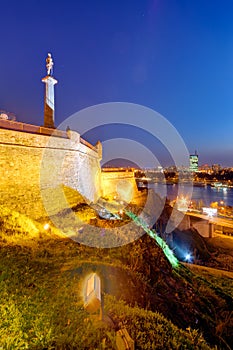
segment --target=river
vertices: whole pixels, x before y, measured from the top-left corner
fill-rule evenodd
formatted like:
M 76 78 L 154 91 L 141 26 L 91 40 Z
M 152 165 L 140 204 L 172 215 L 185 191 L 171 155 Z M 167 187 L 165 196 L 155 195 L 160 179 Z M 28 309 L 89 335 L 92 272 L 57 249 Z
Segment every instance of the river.
M 175 184 L 171 185 L 167 185 L 159 183 L 154 183 L 149 185 L 149 188 L 153 188 L 156 193 L 162 197 L 166 197 L 171 200 L 175 199 L 177 197 L 178 187 L 179 189 L 179 193 L 185 196 L 189 193 L 192 193 L 192 200 L 198 201 L 202 200 L 204 206 L 209 206 L 211 202 L 218 202 L 223 201 L 225 206 L 233 206 L 233 188 L 215 188 L 210 186 L 200 187 L 187 185 Z

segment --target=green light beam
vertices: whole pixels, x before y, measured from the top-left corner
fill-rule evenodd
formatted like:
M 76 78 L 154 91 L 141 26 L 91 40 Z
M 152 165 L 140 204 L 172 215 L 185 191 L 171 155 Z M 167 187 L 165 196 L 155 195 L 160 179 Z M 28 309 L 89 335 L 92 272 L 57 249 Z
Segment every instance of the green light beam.
M 147 234 L 156 241 L 157 245 L 162 249 L 165 255 L 172 266 L 174 268 L 180 267 L 179 266 L 179 262 L 177 258 L 175 256 L 173 252 L 162 238 L 158 236 L 158 234 L 148 228 L 146 224 L 143 220 L 144 219 L 140 218 L 136 215 L 129 211 L 127 211 L 125 210 L 126 215 L 128 215 L 136 224 L 138 226 L 142 227 Z

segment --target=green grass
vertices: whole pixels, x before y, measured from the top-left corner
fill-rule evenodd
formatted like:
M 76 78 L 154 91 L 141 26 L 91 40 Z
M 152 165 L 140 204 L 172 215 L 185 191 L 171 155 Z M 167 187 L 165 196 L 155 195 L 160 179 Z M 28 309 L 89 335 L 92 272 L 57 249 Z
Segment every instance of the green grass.
M 116 301 L 112 296 L 106 296 L 106 309 L 113 318 L 122 324 L 122 326 L 126 327 L 132 338 L 136 341 L 137 349 L 162 349 L 210 349 L 201 334 L 196 330 L 192 330 L 189 328 L 184 331 L 181 330 L 159 313 L 157 312 L 153 312 L 142 309 L 136 306 L 134 308 L 130 307 L 123 302 Z
M 50 349 L 89 348 L 97 349 L 102 340 L 102 331 L 96 327 L 94 334 L 93 333 L 92 321 L 83 308 L 83 304 L 81 292 L 81 281 L 78 275 L 72 276 L 66 272 L 61 272 L 63 264 L 55 258 L 44 258 L 30 259 L 30 252 L 25 250 L 13 249 L 9 250 L 6 246 L 1 252 L 1 263 L 0 267 L 1 273 L 0 285 L 1 303 L 0 345 L 5 349 L 39 349 L 46 348 Z
M 203 327 L 217 327 L 219 338 L 214 337 L 213 344 L 217 338 L 222 349 L 227 348 L 225 339 L 228 335 L 226 325 L 222 323 L 228 320 L 229 315 L 224 314 L 215 322 L 211 315 L 215 302 L 219 303 L 219 312 L 226 312 L 226 302 L 223 296 L 218 296 L 205 281 L 194 278 L 194 274 L 185 269 L 178 273 L 174 273 L 162 253 L 149 237 L 142 238 L 130 245 L 113 249 L 101 249 L 86 247 L 76 243 L 63 236 L 59 230 L 52 228 L 50 234 L 43 229 L 43 223 L 34 222 L 28 218 L 1 207 L 0 266 L 0 348 L 9 349 L 115 349 L 115 332 L 119 324 L 126 328 L 135 342 L 135 349 L 209 349 L 203 332 L 193 327 L 185 320 L 183 330 L 174 324 L 183 313 L 179 313 L 182 308 L 189 315 L 188 305 L 193 303 L 202 317 L 206 317 L 206 322 Z M 103 284 L 105 322 L 99 322 L 96 315 L 91 316 L 84 310 L 82 293 L 85 276 L 92 271 L 96 271 L 101 277 Z M 224 285 L 223 279 L 218 283 L 208 277 L 208 281 L 215 283 L 219 289 L 230 297 L 232 290 L 228 285 Z M 177 316 L 174 311 L 174 322 L 169 321 L 161 312 L 171 311 L 176 306 Z M 201 297 L 204 292 L 204 304 Z M 109 316 L 113 323 L 108 320 Z
M 0 294 L 1 304 L 0 345 L 5 349 L 92 349 L 102 349 L 105 345 L 107 349 L 114 349 L 114 329 L 106 325 L 101 325 L 83 309 L 82 290 L 82 284 L 86 274 L 97 265 L 80 262 L 79 266 L 75 263 L 76 273 L 72 273 L 67 267 L 56 254 L 48 258 L 32 257 L 29 248 L 9 247 L 5 246 L 1 249 L 0 262 Z M 125 325 L 136 342 L 138 349 L 151 349 L 153 344 L 155 349 L 176 349 L 179 344 L 181 349 L 209 349 L 202 337 L 196 336 L 196 345 L 192 339 L 196 331 L 181 331 L 159 313 L 155 313 L 136 307 L 129 307 L 124 303 L 106 294 L 105 299 L 105 313 L 113 316 L 116 325 L 120 321 Z
M 83 302 L 81 293 L 83 278 L 90 267 L 85 271 L 85 264 L 80 264 L 83 268 L 82 273 L 71 274 L 63 268 L 63 264 L 55 258 L 29 260 L 30 251 L 13 249 L 9 250 L 5 247 L 1 252 L 0 267 L 1 272 L 0 287 L 1 304 L 0 345 L 5 349 L 105 349 L 114 349 L 115 331 L 108 324 L 102 325 L 96 321 L 96 317 L 90 317 L 83 308 Z M 151 312 L 138 307 L 130 307 L 106 294 L 105 299 L 105 315 L 109 314 L 114 319 L 116 326 L 120 321 L 124 324 L 135 341 L 138 349 L 209 349 L 204 340 L 197 331 L 181 331 L 164 317 L 160 314 Z
M 223 291 L 232 298 L 233 298 L 233 272 L 231 273 L 219 270 L 218 270 L 211 268 L 198 266 L 194 265 L 194 266 L 190 265 L 189 267 L 196 275 L 201 277 L 205 279 L 210 283 Z M 231 277 L 228 277 L 228 273 L 229 275 L 231 274 Z

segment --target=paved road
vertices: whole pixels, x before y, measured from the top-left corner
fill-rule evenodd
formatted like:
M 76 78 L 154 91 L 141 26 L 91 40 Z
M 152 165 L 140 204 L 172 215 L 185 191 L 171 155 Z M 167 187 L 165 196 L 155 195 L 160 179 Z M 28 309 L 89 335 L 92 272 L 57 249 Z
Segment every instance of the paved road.
M 187 212 L 186 214 L 190 216 L 192 216 L 197 217 L 201 219 L 206 220 L 217 225 L 224 226 L 224 227 L 233 228 L 233 221 L 231 219 L 227 219 L 218 217 L 208 217 L 208 215 L 200 214 L 199 213 Z

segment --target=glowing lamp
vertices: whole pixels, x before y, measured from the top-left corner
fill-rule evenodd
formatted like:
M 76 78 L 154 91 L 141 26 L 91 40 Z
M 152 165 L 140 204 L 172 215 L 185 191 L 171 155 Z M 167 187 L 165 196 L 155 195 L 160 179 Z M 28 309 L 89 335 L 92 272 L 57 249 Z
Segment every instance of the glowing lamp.
M 50 226 L 47 222 L 44 226 L 44 230 L 47 230 L 45 231 L 49 230 Z
M 188 254 L 186 254 L 185 259 L 186 261 L 190 261 L 191 260 L 191 256 L 188 252 Z
M 101 288 L 100 277 L 95 273 L 93 273 L 87 278 L 84 290 L 84 307 L 87 311 L 91 313 L 95 313 L 97 310 L 101 309 Z

